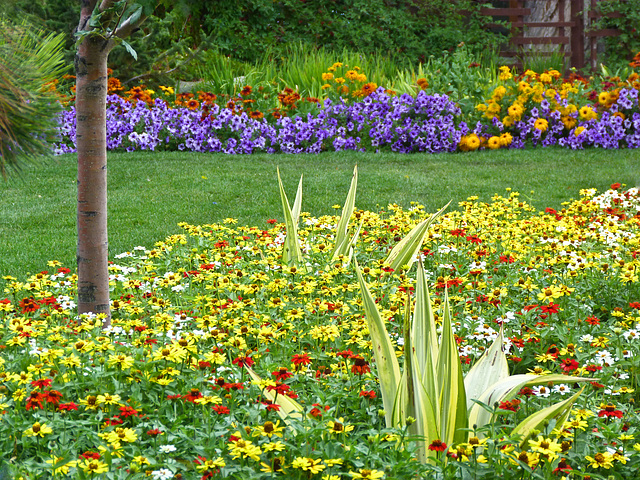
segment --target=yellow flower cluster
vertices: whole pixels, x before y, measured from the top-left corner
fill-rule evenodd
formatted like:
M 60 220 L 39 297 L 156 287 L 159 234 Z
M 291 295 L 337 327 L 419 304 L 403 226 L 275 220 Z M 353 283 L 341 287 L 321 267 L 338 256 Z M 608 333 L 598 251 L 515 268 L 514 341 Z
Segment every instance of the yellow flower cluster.
M 340 62 L 337 62 L 328 68 L 326 72 L 322 74 L 322 81 L 326 82 L 320 87 L 328 94 L 334 93 L 344 98 L 351 98 L 356 99 L 368 96 L 376 90 L 379 86 L 374 82 L 368 82 L 366 74 L 362 72 L 360 66 L 355 66 L 351 69 L 346 65 Z

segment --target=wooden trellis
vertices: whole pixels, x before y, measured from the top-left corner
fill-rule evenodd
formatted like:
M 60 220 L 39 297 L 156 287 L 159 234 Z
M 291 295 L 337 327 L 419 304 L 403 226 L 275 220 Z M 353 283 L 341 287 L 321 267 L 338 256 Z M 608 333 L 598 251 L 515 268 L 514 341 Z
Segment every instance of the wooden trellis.
M 597 38 L 620 35 L 620 31 L 613 29 L 595 30 L 593 26 L 597 19 L 603 17 L 598 8 L 598 0 L 536 0 L 555 6 L 556 15 L 553 21 L 538 22 L 525 20 L 532 12 L 531 5 L 535 0 L 510 0 L 493 2 L 494 8 L 481 8 L 481 15 L 490 16 L 497 20 L 507 21 L 510 38 L 509 44 L 502 49 L 501 56 L 517 58 L 522 55 L 524 50 L 534 50 L 535 46 L 548 45 L 557 47 L 552 49 L 537 48 L 536 55 L 551 55 L 550 50 L 561 53 L 567 58 L 569 66 L 581 70 L 587 67 L 594 69 L 597 65 Z M 553 30 L 553 34 L 540 36 L 528 35 L 530 29 L 541 29 Z M 589 66 L 585 59 L 585 51 L 589 51 Z M 585 19 L 585 6 L 590 7 Z M 613 13 L 607 16 L 614 17 L 621 15 Z

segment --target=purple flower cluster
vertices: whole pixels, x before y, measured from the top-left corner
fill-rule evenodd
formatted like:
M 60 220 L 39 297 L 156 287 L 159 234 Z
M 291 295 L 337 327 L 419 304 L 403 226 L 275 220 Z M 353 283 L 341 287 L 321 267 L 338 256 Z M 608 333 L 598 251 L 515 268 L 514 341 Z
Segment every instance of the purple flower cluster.
M 281 117 L 275 123 L 251 118 L 245 114 L 234 114 L 231 110 L 214 105 L 207 111 L 201 109 L 171 108 L 159 98 L 150 108 L 143 102 L 131 103 L 114 94 L 108 97 L 107 114 L 107 149 L 115 151 L 155 150 L 186 150 L 198 152 L 223 152 L 229 154 L 248 154 L 256 152 L 279 153 L 312 153 L 347 150 L 378 152 L 389 151 L 404 153 L 417 152 L 455 152 L 462 136 L 472 133 L 485 138 L 508 131 L 513 137 L 509 148 L 556 145 L 573 149 L 593 148 L 640 148 L 640 109 L 638 105 L 638 89 L 622 89 L 616 102 L 600 115 L 600 119 L 582 120 L 578 111 L 571 113 L 576 125 L 569 130 L 558 109 L 551 109 L 548 100 L 543 100 L 538 108 L 532 108 L 523 119 L 508 127 L 495 118 L 489 123 L 478 122 L 474 129 L 461 120 L 460 108 L 446 95 L 428 95 L 421 90 L 415 98 L 409 95 L 389 96 L 382 87 L 357 103 L 333 102 L 327 98 L 317 115 Z M 75 112 L 72 108 L 60 116 L 60 142 L 53 146 L 56 154 L 75 152 Z M 549 125 L 544 131 L 534 127 L 537 119 L 546 119 Z M 567 101 L 557 97 L 556 101 L 565 106 Z
M 425 151 L 432 152 L 455 151 L 461 136 L 457 118 L 461 110 L 445 95 L 427 95 L 421 91 L 416 98 L 409 95 L 389 96 L 382 87 L 354 105 L 326 100 L 318 114 L 292 118 L 282 117 L 274 123 L 250 118 L 244 113 L 237 115 L 230 110 L 213 105 L 209 111 L 171 108 L 163 100 L 157 100 L 150 108 L 143 102 L 131 103 L 114 94 L 108 97 L 107 112 L 107 149 L 116 151 L 153 150 L 186 150 L 200 152 L 222 152 L 230 154 L 248 154 L 256 152 L 278 153 L 316 153 L 328 150 L 347 150 L 368 151 L 389 150 L 399 152 Z M 60 142 L 54 146 L 56 154 L 75 152 L 75 110 L 63 112 L 60 121 Z

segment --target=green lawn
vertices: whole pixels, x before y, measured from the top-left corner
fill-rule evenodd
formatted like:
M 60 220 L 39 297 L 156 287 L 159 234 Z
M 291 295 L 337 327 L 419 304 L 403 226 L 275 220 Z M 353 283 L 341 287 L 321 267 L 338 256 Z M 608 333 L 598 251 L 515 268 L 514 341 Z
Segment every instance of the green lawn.
M 139 245 L 150 246 L 156 241 L 179 231 L 177 223 L 184 221 L 194 224 L 213 223 L 231 216 L 244 224 L 265 226 L 268 218 L 282 219 L 275 167 L 280 166 L 283 181 L 292 201 L 300 175 L 304 173 L 303 208 L 315 216 L 333 212 L 332 205 L 344 203 L 354 164 L 360 169 L 356 207 L 369 210 L 392 203 L 408 206 L 414 200 L 434 211 L 450 200 L 454 209 L 458 202 L 474 194 L 488 202 L 494 193 L 504 193 L 507 186 L 521 193 L 522 198 L 538 208 L 561 208 L 561 203 L 577 196 L 581 188 L 594 187 L 604 191 L 614 181 L 633 186 L 640 185 L 640 153 L 634 150 L 610 151 L 597 150 L 577 151 L 538 148 L 524 151 L 489 151 L 466 154 L 411 155 L 389 154 L 328 153 L 319 155 L 268 155 L 234 156 L 177 152 L 113 154 L 109 156 L 109 235 L 111 256 Z M 45 269 L 47 260 L 55 259 L 74 269 L 76 236 L 75 229 L 75 156 L 67 155 L 55 159 L 45 166 L 26 168 L 21 176 L 0 184 L 0 276 L 11 275 L 19 277 Z

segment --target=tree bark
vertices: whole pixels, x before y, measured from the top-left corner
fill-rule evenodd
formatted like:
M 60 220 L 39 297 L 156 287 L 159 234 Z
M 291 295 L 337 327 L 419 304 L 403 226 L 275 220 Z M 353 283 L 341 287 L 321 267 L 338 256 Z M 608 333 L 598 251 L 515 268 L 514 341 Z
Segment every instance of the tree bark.
M 77 218 L 78 309 L 79 313 L 106 314 L 103 323 L 107 327 L 111 321 L 110 310 L 108 268 L 107 199 L 106 109 L 107 81 L 107 60 L 111 45 L 109 41 L 100 36 L 86 36 L 79 45 L 75 60 L 76 78 L 76 104 L 78 169 L 77 186 L 78 191 Z M 83 2 L 80 23 L 80 31 L 92 14 L 91 4 L 96 2 Z

